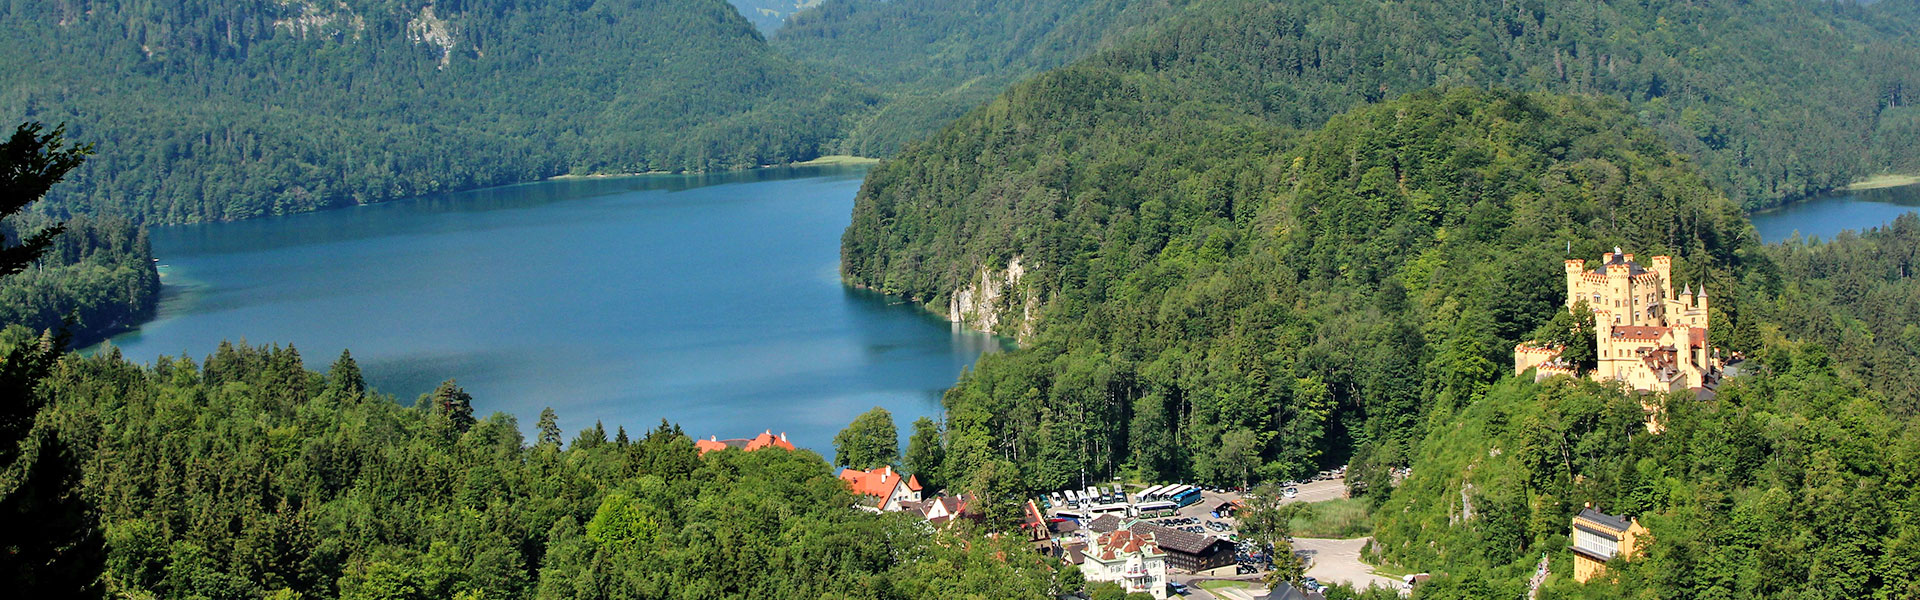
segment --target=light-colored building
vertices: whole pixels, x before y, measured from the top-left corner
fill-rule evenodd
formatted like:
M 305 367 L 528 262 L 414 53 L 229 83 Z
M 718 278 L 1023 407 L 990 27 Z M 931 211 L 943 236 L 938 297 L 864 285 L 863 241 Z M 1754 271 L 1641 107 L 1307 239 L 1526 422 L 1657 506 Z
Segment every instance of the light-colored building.
M 921 501 L 922 486 L 914 476 L 901 474 L 888 466 L 865 471 L 844 468 L 838 475 L 854 493 L 866 496 L 871 503 L 864 506 L 883 512 L 901 511 L 904 503 Z
M 1166 555 L 1150 534 L 1140 534 L 1123 529 L 1102 533 L 1089 533 L 1080 568 L 1085 579 L 1090 582 L 1105 581 L 1118 582 L 1128 593 L 1145 592 L 1158 599 L 1167 598 Z
M 1594 312 L 1597 366 L 1588 374 L 1596 380 L 1618 380 L 1635 390 L 1657 393 L 1679 391 L 1709 392 L 1717 386 L 1724 365 L 1709 342 L 1709 299 L 1703 285 L 1697 294 L 1690 284 L 1676 291 L 1671 275 L 1671 256 L 1651 256 L 1651 269 L 1636 263 L 1633 254 L 1616 251 L 1604 254 L 1599 268 L 1588 270 L 1585 259 L 1564 261 L 1568 310 L 1583 302 Z M 1574 366 L 1561 358 L 1562 348 L 1523 342 L 1514 349 L 1515 375 L 1535 368 L 1537 378 L 1574 374 Z
M 1623 560 L 1631 560 L 1638 552 L 1638 541 L 1650 532 L 1635 519 L 1602 513 L 1587 504 L 1583 510 L 1575 516 L 1572 522 L 1572 551 L 1574 555 L 1574 580 L 1584 583 L 1605 573 L 1607 562 L 1617 557 Z

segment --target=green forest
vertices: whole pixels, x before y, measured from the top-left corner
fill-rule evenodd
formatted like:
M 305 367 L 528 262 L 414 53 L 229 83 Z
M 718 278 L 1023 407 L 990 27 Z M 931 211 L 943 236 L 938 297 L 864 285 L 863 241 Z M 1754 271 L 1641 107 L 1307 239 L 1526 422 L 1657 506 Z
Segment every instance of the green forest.
M 80 217 L 65 222 L 63 231 L 37 263 L 20 273 L 0 279 L 0 329 L 19 324 L 33 331 L 64 330 L 75 347 L 86 346 L 131 327 L 154 314 L 161 286 L 145 229 L 124 218 L 111 217 L 103 219 Z M 21 231 L 38 231 L 47 225 L 29 217 L 0 222 L 0 239 L 21 239 Z
M 1083 65 L 1042 75 L 870 176 L 842 251 L 848 280 L 939 306 L 978 269 L 1020 262 L 1026 273 L 1001 308 L 1012 312 L 1025 296 L 1044 299 L 1036 330 L 1018 351 L 984 357 L 946 396 L 948 440 L 942 478 L 1014 472 L 1027 490 L 1059 489 L 1086 473 L 1231 486 L 1291 479 L 1347 462 L 1349 489 L 1375 506 L 1375 561 L 1441 576 L 1419 598 L 1517 596 L 1542 552 L 1559 560 L 1550 597 L 1905 597 L 1920 579 L 1905 563 L 1920 506 L 1912 503 L 1915 395 L 1920 218 L 1822 243 L 1761 246 L 1737 206 L 1618 99 L 1466 89 L 1433 89 L 1361 107 L 1307 133 L 1203 104 L 1159 102 L 1178 91 L 1164 79 Z M 1677 279 L 1714 289 L 1714 344 L 1753 359 L 1716 402 L 1668 401 L 1669 435 L 1645 435 L 1637 399 L 1590 381 L 1534 384 L 1508 375 L 1513 343 L 1547 334 L 1564 297 L 1560 260 L 1596 256 L 1615 245 L 1675 257 Z M 1567 584 L 1566 520 L 1586 501 L 1645 518 L 1654 533 L 1652 558 L 1595 587 Z M 1416 475 L 1396 488 L 1390 470 L 1410 466 Z M 1476 504 L 1477 519 L 1460 519 L 1462 497 Z M 1826 493 L 1814 507 L 1780 501 Z
M 295 348 L 224 345 L 201 361 L 183 357 L 140 367 L 115 356 L 64 357 L 36 388 L 44 403 L 34 440 L 56 440 L 77 471 L 67 503 L 82 502 L 97 514 L 105 591 L 115 596 L 185 598 L 1043 598 L 1058 585 L 1056 565 L 1022 547 L 959 530 L 931 532 L 906 514 L 876 515 L 852 509 L 855 500 L 822 457 L 809 451 L 719 452 L 700 457 L 688 436 L 667 423 L 637 436 L 596 426 L 564 440 L 549 409 L 526 439 L 512 415 L 474 416 L 471 397 L 451 382 L 407 405 L 368 389 L 351 355 L 342 354 L 324 374 L 307 370 Z M 17 327 L 6 334 L 7 348 L 35 342 Z M 47 445 L 26 444 L 23 453 L 50 451 Z
M 70 136 L 103 149 L 39 210 L 56 215 L 122 216 L 157 223 L 231 220 L 533 180 L 568 173 L 741 168 L 810 159 L 875 97 L 774 53 L 749 23 L 722 0 L 621 0 L 551 3 L 502 1 L 408 2 L 73 3 L 35 0 L 0 5 L 0 120 L 68 124 Z

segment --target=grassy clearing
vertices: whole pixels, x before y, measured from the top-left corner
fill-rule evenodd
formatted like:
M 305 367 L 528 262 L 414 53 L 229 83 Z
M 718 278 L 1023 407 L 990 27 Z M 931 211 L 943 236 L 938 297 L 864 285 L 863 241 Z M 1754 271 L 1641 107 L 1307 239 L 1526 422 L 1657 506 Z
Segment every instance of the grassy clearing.
M 1874 176 L 1851 184 L 1841 189 L 1855 191 L 1886 188 L 1920 184 L 1920 175 L 1908 175 L 1885 174 Z
M 1256 584 L 1248 582 L 1224 580 L 1207 580 L 1194 583 L 1199 587 L 1208 590 L 1233 589 L 1250 589 L 1258 587 Z
M 802 162 L 793 163 L 797 166 L 847 165 L 866 164 L 878 163 L 881 159 L 848 155 L 829 155 Z
M 1303 503 L 1303 511 L 1289 522 L 1293 536 L 1300 537 L 1346 539 L 1371 535 L 1373 531 L 1373 520 L 1365 499 L 1347 498 L 1321 502 Z

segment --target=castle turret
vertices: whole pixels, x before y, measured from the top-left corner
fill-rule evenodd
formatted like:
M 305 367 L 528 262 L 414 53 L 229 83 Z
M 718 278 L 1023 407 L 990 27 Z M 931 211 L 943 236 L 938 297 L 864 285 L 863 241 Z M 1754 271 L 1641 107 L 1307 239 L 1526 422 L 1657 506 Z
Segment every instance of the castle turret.
M 1698 294 L 1697 298 L 1698 308 L 1703 312 L 1708 309 L 1708 298 L 1707 293 L 1703 284 L 1701 289 Z
M 1651 256 L 1652 270 L 1658 274 L 1661 281 L 1661 292 L 1664 299 L 1673 299 L 1673 292 L 1671 285 L 1671 274 L 1672 260 L 1671 256 L 1661 255 Z

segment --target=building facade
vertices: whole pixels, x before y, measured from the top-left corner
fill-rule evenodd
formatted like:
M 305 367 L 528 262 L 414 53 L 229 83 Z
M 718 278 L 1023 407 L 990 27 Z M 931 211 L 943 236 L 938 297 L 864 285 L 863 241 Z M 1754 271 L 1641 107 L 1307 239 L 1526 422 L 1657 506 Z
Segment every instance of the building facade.
M 1138 534 L 1124 529 L 1089 535 L 1089 540 L 1082 553 L 1081 572 L 1088 582 L 1107 581 L 1118 582 L 1128 593 L 1141 592 L 1147 593 L 1158 599 L 1168 598 L 1166 555 L 1150 534 Z
M 1601 513 L 1589 504 L 1572 520 L 1572 551 L 1574 555 L 1574 580 L 1584 583 L 1605 573 L 1607 562 L 1617 557 L 1623 560 L 1630 560 L 1638 551 L 1638 541 L 1648 534 L 1648 530 L 1635 519 Z
M 1631 253 L 1616 251 L 1604 254 L 1599 268 L 1589 270 L 1585 260 L 1565 260 L 1564 268 L 1567 293 L 1565 305 L 1570 310 L 1583 302 L 1594 312 L 1597 366 L 1589 373 L 1595 380 L 1617 380 L 1636 390 L 1658 393 L 1688 390 L 1709 392 L 1717 386 L 1724 365 L 1709 342 L 1709 300 L 1704 286 L 1696 294 L 1691 284 L 1676 291 L 1671 275 L 1671 256 L 1651 256 L 1651 269 L 1638 264 Z M 1575 366 L 1561 358 L 1562 348 L 1523 342 L 1514 349 L 1515 375 L 1535 368 L 1537 378 L 1574 374 Z

